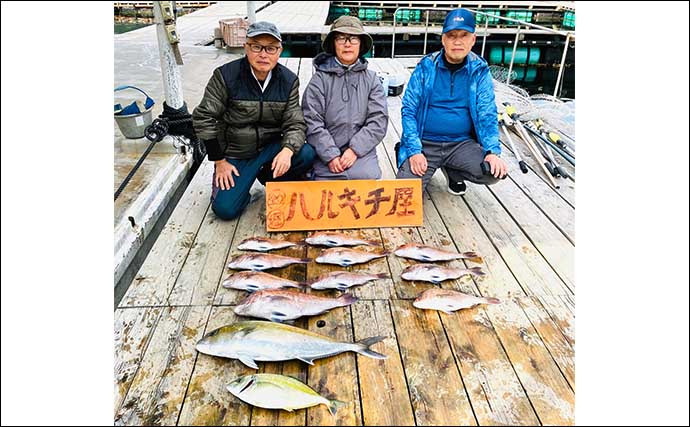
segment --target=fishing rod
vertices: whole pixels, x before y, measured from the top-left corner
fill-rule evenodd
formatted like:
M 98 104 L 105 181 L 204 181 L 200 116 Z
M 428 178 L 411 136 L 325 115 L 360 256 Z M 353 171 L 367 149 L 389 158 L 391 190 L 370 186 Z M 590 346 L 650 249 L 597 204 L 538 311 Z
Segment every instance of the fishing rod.
M 519 134 L 534 157 L 555 189 L 561 188 L 556 182 L 553 175 L 553 167 L 541 154 L 529 137 L 529 136 L 522 126 L 522 123 L 518 120 L 515 108 L 508 102 L 504 102 L 504 106 L 506 107 L 505 112 L 513 121 L 513 126 L 517 129 Z
M 567 161 L 572 165 L 575 166 L 575 159 L 571 155 L 567 153 L 560 147 L 555 144 L 550 140 L 546 138 L 531 125 L 528 122 L 525 127 L 525 128 L 541 140 L 547 144 L 557 152 Z
M 511 150 L 514 154 L 517 160 L 518 160 L 518 164 L 522 173 L 528 173 L 528 168 L 517 149 L 506 127 L 512 125 L 512 120 L 507 116 L 503 113 L 499 113 L 498 118 L 499 123 L 508 140 Z
M 552 168 L 548 169 L 553 172 L 552 173 L 553 176 L 558 177 L 568 178 L 574 181 L 573 177 L 557 162 L 550 147 L 544 143 L 544 141 L 539 138 L 536 139 L 532 139 L 532 141 L 541 151 L 546 157 L 551 164 Z
M 533 124 L 538 131 L 573 157 L 575 156 L 574 150 L 574 146 L 568 143 L 556 132 L 552 130 L 548 130 L 541 119 L 533 120 Z

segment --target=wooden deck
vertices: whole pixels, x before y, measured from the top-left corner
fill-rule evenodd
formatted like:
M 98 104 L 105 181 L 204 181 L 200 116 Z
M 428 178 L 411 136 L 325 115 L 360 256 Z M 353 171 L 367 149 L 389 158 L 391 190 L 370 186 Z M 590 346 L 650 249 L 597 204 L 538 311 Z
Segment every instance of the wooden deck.
M 297 325 L 338 339 L 352 341 L 376 335 L 388 337 L 372 348 L 389 356 L 387 360 L 377 360 L 348 353 L 316 361 L 313 367 L 297 361 L 282 363 L 260 363 L 261 371 L 290 375 L 303 380 L 321 394 L 347 402 L 334 419 L 323 406 L 293 412 L 271 411 L 249 406 L 232 396 L 224 387 L 235 377 L 252 372 L 238 361 L 212 357 L 195 352 L 195 343 L 208 331 L 237 319 L 231 308 L 246 294 L 221 287 L 228 259 L 237 254 L 237 243 L 248 236 L 265 235 L 263 186 L 253 187 L 253 199 L 243 216 L 233 221 L 220 221 L 209 208 L 212 166 L 208 161 L 198 171 L 115 313 L 114 419 L 116 424 L 216 425 L 574 425 L 575 376 L 574 361 L 574 188 L 561 180 L 562 188 L 556 192 L 537 173 L 521 174 L 506 147 L 510 178 L 490 187 L 468 184 L 467 194 L 461 198 L 445 192 L 445 179 L 437 173 L 424 197 L 424 226 L 416 228 L 386 228 L 349 231 L 356 235 L 381 241 L 386 250 L 411 240 L 458 251 L 476 250 L 484 259 L 485 278 L 443 282 L 443 287 L 502 299 L 502 303 L 448 314 L 414 309 L 410 301 L 432 285 L 400 280 L 400 273 L 410 262 L 392 255 L 365 265 L 372 272 L 389 272 L 392 278 L 354 289 L 360 301 L 350 307 L 301 321 Z M 393 146 L 400 136 L 400 97 L 388 97 L 390 119 L 387 136 L 377 149 L 384 178 L 395 178 Z M 312 263 L 273 271 L 282 276 L 305 281 L 333 267 Z M 312 74 L 311 59 L 280 59 L 299 75 L 303 89 Z M 389 59 L 375 59 L 370 63 L 373 69 L 404 72 L 404 67 Z M 313 257 L 319 252 L 313 248 L 283 249 L 277 253 Z M 271 236 L 296 240 L 308 233 L 284 233 Z M 534 171 L 539 168 L 528 158 Z

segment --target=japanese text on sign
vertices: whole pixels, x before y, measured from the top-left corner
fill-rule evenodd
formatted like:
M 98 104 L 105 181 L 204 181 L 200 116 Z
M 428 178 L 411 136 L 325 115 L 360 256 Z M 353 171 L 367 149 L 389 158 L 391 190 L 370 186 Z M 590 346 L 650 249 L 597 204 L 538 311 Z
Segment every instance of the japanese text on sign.
M 417 179 L 406 180 L 367 180 L 288 182 L 268 182 L 266 189 L 266 222 L 268 231 L 314 230 L 356 228 L 411 226 L 422 225 L 422 203 L 421 180 Z

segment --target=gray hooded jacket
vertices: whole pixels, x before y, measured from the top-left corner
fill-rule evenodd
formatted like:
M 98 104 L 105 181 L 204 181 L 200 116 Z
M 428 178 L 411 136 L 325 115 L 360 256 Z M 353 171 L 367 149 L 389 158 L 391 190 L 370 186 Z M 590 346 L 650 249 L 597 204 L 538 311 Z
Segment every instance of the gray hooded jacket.
M 303 94 L 302 106 L 307 127 L 306 139 L 308 143 L 314 147 L 317 155 L 314 165 L 314 179 L 377 179 L 382 177 L 375 148 L 382 140 L 386 133 L 388 118 L 386 95 L 376 73 L 367 69 L 368 64 L 366 59 L 361 58 L 349 68 L 338 63 L 333 55 L 321 53 L 314 60 L 315 72 Z M 332 174 L 328 168 L 328 162 L 342 154 L 347 148 L 351 148 L 358 157 L 352 167 L 339 174 Z

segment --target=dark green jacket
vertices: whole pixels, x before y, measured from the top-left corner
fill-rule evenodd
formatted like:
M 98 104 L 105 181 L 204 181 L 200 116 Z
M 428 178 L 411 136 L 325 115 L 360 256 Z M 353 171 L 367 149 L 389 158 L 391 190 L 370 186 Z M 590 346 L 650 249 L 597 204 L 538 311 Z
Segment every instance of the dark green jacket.
M 209 160 L 219 160 L 225 157 L 244 159 L 255 157 L 262 148 L 269 143 L 280 142 L 282 147 L 288 147 L 295 153 L 299 151 L 304 143 L 306 127 L 299 101 L 299 80 L 292 71 L 280 64 L 273 69 L 271 78 L 263 94 L 258 83 L 252 74 L 248 60 L 244 57 L 216 68 L 206 88 L 203 98 L 193 113 L 193 123 L 196 134 L 205 143 Z

